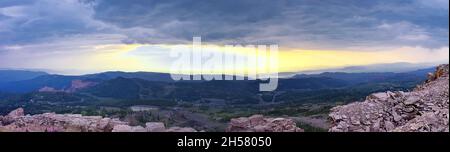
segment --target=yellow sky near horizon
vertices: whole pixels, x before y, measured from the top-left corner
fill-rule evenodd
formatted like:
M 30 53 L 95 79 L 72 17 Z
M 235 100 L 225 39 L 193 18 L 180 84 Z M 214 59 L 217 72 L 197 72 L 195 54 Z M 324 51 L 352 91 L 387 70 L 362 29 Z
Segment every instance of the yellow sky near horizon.
M 348 66 L 352 66 L 378 64 L 403 62 L 414 63 L 424 63 L 427 61 L 448 60 L 448 47 L 434 50 L 429 50 L 419 47 L 401 47 L 385 51 L 352 51 L 330 50 L 307 50 L 293 49 L 287 50 L 279 49 L 278 54 L 278 72 L 291 72 L 322 69 L 343 67 Z M 159 47 L 164 49 L 159 50 L 145 49 L 146 45 L 110 45 L 95 48 L 101 51 L 96 52 L 104 52 L 92 56 L 91 61 L 103 62 L 94 68 L 100 69 L 111 70 L 115 69 L 129 71 L 143 71 L 170 72 L 170 65 L 172 61 L 177 60 L 174 58 L 168 58 L 168 54 L 170 50 L 180 46 L 164 45 L 155 45 L 151 47 Z M 223 46 L 202 45 L 203 50 L 207 52 L 225 52 L 240 56 L 241 55 L 249 57 L 248 53 L 251 49 L 242 47 L 230 49 Z M 230 74 L 230 69 L 218 69 L 214 74 L 221 73 Z M 151 52 L 153 51 L 159 52 L 159 55 L 142 55 L 142 52 Z M 191 45 L 181 46 L 190 49 Z M 251 70 L 248 68 L 258 68 L 250 66 L 245 70 Z M 199 71 L 190 70 L 195 73 L 199 73 Z M 140 51 L 138 55 L 133 53 Z M 167 53 L 166 57 L 163 53 Z M 157 63 L 161 61 L 165 63 Z M 157 60 L 151 60 L 152 58 Z
M 37 69 L 51 69 L 59 72 L 63 74 L 83 74 L 96 72 L 113 71 L 121 71 L 132 72 L 137 71 L 160 72 L 168 73 L 171 72 L 171 67 L 176 58 L 170 58 L 170 50 L 173 49 L 185 48 L 190 49 L 193 45 L 167 45 L 117 44 L 112 44 L 108 45 L 99 45 L 87 47 L 85 51 L 71 52 L 73 51 L 55 51 L 58 53 L 34 54 L 17 51 L 2 57 L 9 60 L 26 61 L 19 66 Z M 400 47 L 382 51 L 348 50 L 349 51 L 335 50 L 316 50 L 286 49 L 280 48 L 278 52 L 278 72 L 294 72 L 335 68 L 350 66 L 354 66 L 403 62 L 412 63 L 448 62 L 449 54 L 449 48 L 445 47 L 437 49 L 430 49 L 419 47 Z M 247 53 L 252 49 L 246 48 L 237 48 L 231 49 L 221 46 L 202 45 L 202 48 L 209 53 L 230 53 L 238 56 L 251 57 Z M 232 74 L 233 70 L 227 69 L 217 69 L 209 72 L 216 74 Z M 14 67 L 14 65 L 6 60 L 0 62 L 4 67 Z M 198 74 L 198 71 L 187 69 L 181 73 L 185 74 L 192 72 Z M 258 67 L 246 67 L 241 65 L 246 72 Z

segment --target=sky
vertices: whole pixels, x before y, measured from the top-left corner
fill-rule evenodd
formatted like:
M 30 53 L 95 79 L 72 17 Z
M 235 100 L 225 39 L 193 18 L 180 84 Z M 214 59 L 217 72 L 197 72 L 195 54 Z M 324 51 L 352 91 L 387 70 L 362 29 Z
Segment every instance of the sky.
M 138 71 L 169 72 L 172 59 L 168 54 L 173 47 L 191 46 L 193 37 L 200 36 L 203 44 L 216 45 L 217 47 L 203 47 L 207 50 L 216 51 L 215 48 L 230 44 L 251 45 L 268 45 L 275 44 L 279 46 L 279 72 L 291 72 L 351 66 L 405 62 L 417 64 L 426 63 L 449 63 L 449 0 L 265 0 L 93 0 L 0 0 L 0 68 L 25 69 L 45 69 L 65 74 L 76 74 L 106 71 Z

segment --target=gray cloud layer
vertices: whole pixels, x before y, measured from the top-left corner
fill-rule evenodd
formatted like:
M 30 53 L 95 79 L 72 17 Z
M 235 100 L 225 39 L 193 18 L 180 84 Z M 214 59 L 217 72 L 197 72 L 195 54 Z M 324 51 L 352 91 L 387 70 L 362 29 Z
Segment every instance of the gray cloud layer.
M 55 40 L 76 35 L 91 35 L 106 34 L 123 35 L 120 41 L 124 43 L 187 43 L 195 36 L 202 36 L 205 41 L 216 43 L 236 43 L 240 44 L 251 43 L 276 43 L 286 47 L 321 49 L 353 49 L 377 47 L 421 46 L 429 48 L 436 48 L 448 46 L 449 37 L 448 0 L 319 0 L 182 0 L 61 0 L 7 0 L 0 2 L 0 49 L 4 46 L 18 45 Z

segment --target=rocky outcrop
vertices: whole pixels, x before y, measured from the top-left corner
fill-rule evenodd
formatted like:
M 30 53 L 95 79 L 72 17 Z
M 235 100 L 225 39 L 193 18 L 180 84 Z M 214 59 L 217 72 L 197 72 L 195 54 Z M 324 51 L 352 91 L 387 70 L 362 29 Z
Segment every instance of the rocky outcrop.
M 449 132 L 449 80 L 448 65 L 442 65 L 437 68 L 435 73 L 429 74 L 427 82 L 418 86 L 412 92 L 404 92 L 400 91 L 392 92 L 375 93 L 367 97 L 365 101 L 353 103 L 348 105 L 334 107 L 329 115 L 333 124 L 329 131 L 334 132 Z
M 12 111 L 5 117 L 16 119 L 14 118 L 18 118 L 24 116 L 24 109 L 22 108 L 18 108 L 18 109 Z
M 104 118 L 97 116 L 84 116 L 77 114 L 63 114 L 47 113 L 30 116 L 31 115 L 24 115 L 23 109 L 20 108 L 1 118 L 0 119 L 1 123 L 0 127 L 0 131 L 17 132 L 107 132 L 112 130 L 114 126 L 119 125 L 128 124 L 125 122 L 123 122 L 116 119 Z
M 163 123 L 155 122 L 147 123 L 145 128 L 141 126 L 129 126 L 127 122 L 124 122 L 117 119 L 105 118 L 98 116 L 84 116 L 77 114 L 63 114 L 47 113 L 35 115 L 24 115 L 24 110 L 20 108 L 11 112 L 5 116 L 0 116 L 0 132 L 195 132 L 195 130 L 191 128 L 184 128 L 174 127 L 166 129 Z
M 195 129 L 186 127 L 185 128 L 181 127 L 174 127 L 166 128 L 164 124 L 165 123 L 157 122 L 148 122 L 150 123 L 146 123 L 146 127 L 145 128 L 141 126 L 134 126 L 122 125 L 118 125 L 113 128 L 112 132 L 197 132 Z
M 169 128 L 165 131 L 168 132 L 197 132 L 195 129 L 187 127 L 172 127 L 170 128 Z
M 300 128 L 297 127 L 295 122 L 291 119 L 281 118 L 265 118 L 264 116 L 260 115 L 254 115 L 250 117 L 244 117 L 232 119 L 231 120 L 228 127 L 226 129 L 227 132 L 304 132 L 304 130 Z
M 114 127 L 112 131 L 113 132 L 146 132 L 146 129 L 141 126 L 136 126 L 122 125 L 118 125 Z
M 148 122 L 150 123 L 146 123 L 146 127 L 145 129 L 149 132 L 164 132 L 166 131 L 166 127 L 165 127 L 164 123 L 158 122 Z

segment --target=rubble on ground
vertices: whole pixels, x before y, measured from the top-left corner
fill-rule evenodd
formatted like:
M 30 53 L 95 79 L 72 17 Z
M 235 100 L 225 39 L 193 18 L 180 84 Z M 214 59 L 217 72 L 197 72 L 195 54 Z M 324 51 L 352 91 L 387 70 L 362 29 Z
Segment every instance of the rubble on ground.
M 346 105 L 333 108 L 329 115 L 333 124 L 329 131 L 334 132 L 449 132 L 449 72 L 448 74 L 449 65 L 442 65 L 437 68 L 435 73 L 429 74 L 428 79 L 425 83 L 418 86 L 411 92 L 403 92 L 401 91 L 377 93 L 368 96 L 365 101 L 353 103 Z
M 304 132 L 304 130 L 300 128 L 297 127 L 295 122 L 291 119 L 283 118 L 267 118 L 261 115 L 254 115 L 250 117 L 244 117 L 232 119 L 231 120 L 226 130 L 228 132 Z

